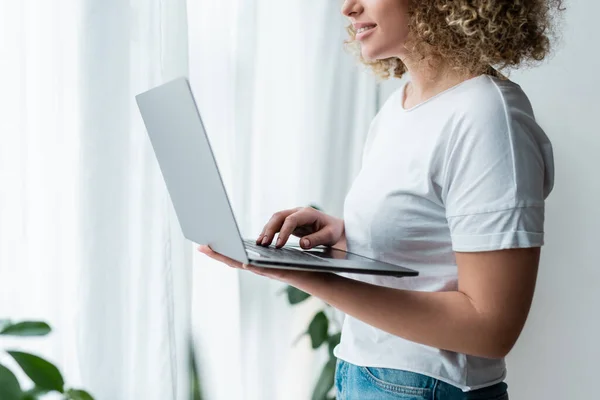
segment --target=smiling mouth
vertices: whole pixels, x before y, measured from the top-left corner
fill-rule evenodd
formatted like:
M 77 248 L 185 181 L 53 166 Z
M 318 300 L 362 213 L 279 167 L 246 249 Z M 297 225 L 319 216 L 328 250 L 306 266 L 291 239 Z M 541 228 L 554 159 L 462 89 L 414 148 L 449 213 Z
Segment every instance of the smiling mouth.
M 368 26 L 360 28 L 356 30 L 356 34 L 358 35 L 371 30 L 375 28 L 377 26 L 375 25 L 371 25 L 373 26 Z

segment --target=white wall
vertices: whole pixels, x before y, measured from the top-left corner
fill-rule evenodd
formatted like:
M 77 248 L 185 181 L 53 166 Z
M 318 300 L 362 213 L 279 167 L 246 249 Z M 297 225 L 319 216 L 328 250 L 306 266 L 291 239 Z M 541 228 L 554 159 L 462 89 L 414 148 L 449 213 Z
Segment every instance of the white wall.
M 600 143 L 600 125 L 597 120 L 600 113 L 600 89 L 597 18 L 600 13 L 600 3 L 588 1 L 568 2 L 561 45 L 554 58 L 541 68 L 514 74 L 514 79 L 521 84 L 530 97 L 540 122 L 554 143 L 556 171 L 555 190 L 547 202 L 546 245 L 544 249 L 535 302 L 529 322 L 519 343 L 509 358 L 509 383 L 516 399 L 570 399 L 599 398 L 594 384 L 600 370 L 598 363 L 600 359 L 600 259 L 598 251 L 600 247 L 600 178 L 595 174 L 599 169 Z
M 600 367 L 600 192 L 600 178 L 597 174 L 600 168 L 600 65 L 598 23 L 600 3 L 591 1 L 570 1 L 564 15 L 563 36 L 553 58 L 540 67 L 511 74 L 511 79 L 522 86 L 532 102 L 539 122 L 546 131 L 554 145 L 556 169 L 555 189 L 547 201 L 546 243 L 543 252 L 537 290 L 530 318 L 516 347 L 508 358 L 508 382 L 512 399 L 545 400 L 599 398 L 595 384 Z M 386 98 L 397 85 L 397 81 L 384 84 L 381 97 Z

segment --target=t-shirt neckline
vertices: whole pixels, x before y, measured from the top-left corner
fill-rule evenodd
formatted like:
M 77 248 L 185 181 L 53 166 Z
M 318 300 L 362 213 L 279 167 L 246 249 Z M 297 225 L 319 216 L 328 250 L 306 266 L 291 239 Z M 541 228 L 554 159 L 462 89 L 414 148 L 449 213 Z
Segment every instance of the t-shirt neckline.
M 404 108 L 404 103 L 406 94 L 406 90 L 407 86 L 410 81 L 405 82 L 401 88 L 400 97 L 400 107 L 403 112 L 410 112 L 415 110 L 430 103 L 448 93 L 452 91 L 465 85 L 470 82 L 487 75 L 483 74 L 468 79 L 457 84 L 443 91 L 412 107 L 408 108 Z

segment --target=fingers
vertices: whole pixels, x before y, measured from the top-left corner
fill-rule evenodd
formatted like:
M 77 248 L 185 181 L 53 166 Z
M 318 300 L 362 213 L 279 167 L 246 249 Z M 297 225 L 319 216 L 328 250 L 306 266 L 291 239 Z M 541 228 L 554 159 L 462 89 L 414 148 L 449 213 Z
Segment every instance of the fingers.
M 292 233 L 292 235 L 300 238 L 311 234 L 315 231 L 314 230 L 313 226 L 300 226 L 295 229 Z
M 246 269 L 243 264 L 238 262 L 223 255 L 215 252 L 208 246 L 200 245 L 197 250 L 215 260 L 225 264 L 233 268 L 242 269 Z
M 290 235 L 300 226 L 311 225 L 316 222 L 318 217 L 316 213 L 311 209 L 303 208 L 293 214 L 289 215 L 284 221 L 283 225 L 281 226 L 276 245 L 277 248 L 284 246 L 288 240 Z
M 326 227 L 312 234 L 303 237 L 300 241 L 300 246 L 305 249 L 312 248 L 319 245 L 331 245 L 334 239 L 334 233 L 331 228 Z
M 284 281 L 289 275 L 303 273 L 299 271 L 292 271 L 257 267 L 252 265 L 244 264 L 238 262 L 213 251 L 209 246 L 201 245 L 196 249 L 200 252 L 212 258 L 233 268 L 246 270 L 255 274 L 270 278 Z
M 286 218 L 302 208 L 294 208 L 296 209 L 285 210 L 275 213 L 268 222 L 263 229 L 263 231 L 257 240 L 257 244 L 265 246 L 269 246 L 272 242 L 274 238 L 276 233 L 279 232 Z

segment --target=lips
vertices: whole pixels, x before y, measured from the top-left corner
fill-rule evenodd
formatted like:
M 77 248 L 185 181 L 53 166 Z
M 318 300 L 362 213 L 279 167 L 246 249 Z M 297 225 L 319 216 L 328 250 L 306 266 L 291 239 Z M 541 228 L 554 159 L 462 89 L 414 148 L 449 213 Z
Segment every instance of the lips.
M 353 27 L 356 32 L 361 29 L 364 28 L 372 28 L 377 26 L 377 24 L 368 22 L 355 22 L 354 24 L 353 22 Z
M 356 29 L 356 34 L 360 34 L 364 32 L 368 31 L 376 27 L 376 25 L 372 25 L 368 26 L 362 27 L 358 29 Z
M 360 41 L 366 38 L 377 26 L 377 24 L 368 22 L 356 22 L 352 24 L 355 32 L 355 39 L 359 41 Z
M 363 41 L 364 40 L 372 34 L 377 27 L 377 25 L 373 24 L 368 24 L 364 23 L 357 27 L 355 27 L 355 40 L 359 41 Z

